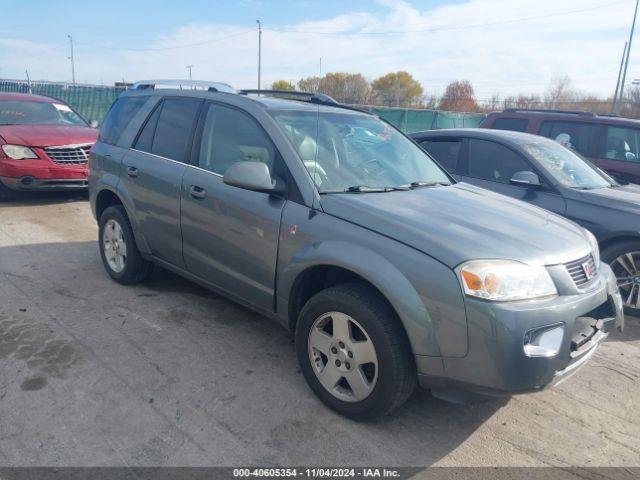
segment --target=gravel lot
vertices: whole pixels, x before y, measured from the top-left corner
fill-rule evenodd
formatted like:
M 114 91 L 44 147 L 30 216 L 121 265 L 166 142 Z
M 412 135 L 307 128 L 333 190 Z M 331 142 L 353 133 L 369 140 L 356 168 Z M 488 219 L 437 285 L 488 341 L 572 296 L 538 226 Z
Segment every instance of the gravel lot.
M 274 323 L 166 271 L 156 270 L 148 284 L 124 288 L 109 280 L 98 258 L 96 227 L 85 196 L 63 194 L 51 196 L 28 196 L 0 206 L 0 465 L 99 466 L 124 465 L 265 465 L 528 466 L 532 465 L 581 466 L 640 466 L 640 321 L 627 317 L 627 329 L 609 340 L 594 357 L 589 367 L 552 391 L 467 406 L 449 405 L 420 390 L 394 415 L 374 424 L 357 424 L 331 413 L 312 395 L 299 372 L 290 335 Z

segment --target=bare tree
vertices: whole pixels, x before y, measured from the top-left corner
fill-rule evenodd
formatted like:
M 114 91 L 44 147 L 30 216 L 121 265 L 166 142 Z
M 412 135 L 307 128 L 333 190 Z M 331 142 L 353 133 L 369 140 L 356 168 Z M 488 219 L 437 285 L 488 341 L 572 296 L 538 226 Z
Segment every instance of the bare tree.
M 553 77 L 544 93 L 544 99 L 547 106 L 552 109 L 561 108 L 563 103 L 572 103 L 575 99 L 576 93 L 573 89 L 570 77 L 565 75 Z

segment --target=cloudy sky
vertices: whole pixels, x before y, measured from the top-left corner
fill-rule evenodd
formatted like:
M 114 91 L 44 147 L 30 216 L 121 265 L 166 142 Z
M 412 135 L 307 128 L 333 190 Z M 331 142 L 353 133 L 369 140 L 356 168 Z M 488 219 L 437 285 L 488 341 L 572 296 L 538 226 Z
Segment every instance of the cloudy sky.
M 481 101 L 495 93 L 542 92 L 553 76 L 569 74 L 575 86 L 585 92 L 609 96 L 614 89 L 620 58 L 633 16 L 634 0 L 352 0 L 302 0 L 280 1 L 256 0 L 109 1 L 75 0 L 0 0 L 3 24 L 0 34 L 0 78 L 24 78 L 27 68 L 32 79 L 70 81 L 71 75 L 67 34 L 74 35 L 77 81 L 108 84 L 118 80 L 132 81 L 148 78 L 186 78 L 186 65 L 193 64 L 193 78 L 226 81 L 238 89 L 257 86 L 257 18 L 263 22 L 263 86 L 277 79 L 295 80 L 318 73 L 320 56 L 323 71 L 360 72 L 371 79 L 390 71 L 407 70 L 423 84 L 427 93 L 440 94 L 451 79 L 470 79 Z M 632 51 L 628 80 L 640 77 L 640 38 Z

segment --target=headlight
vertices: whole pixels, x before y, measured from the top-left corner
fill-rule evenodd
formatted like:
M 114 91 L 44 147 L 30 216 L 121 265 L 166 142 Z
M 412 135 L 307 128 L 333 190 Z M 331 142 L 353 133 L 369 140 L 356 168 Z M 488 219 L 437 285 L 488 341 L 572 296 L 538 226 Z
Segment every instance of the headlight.
M 557 295 L 557 290 L 553 281 L 544 267 L 527 265 L 519 262 L 506 260 L 479 260 L 466 263 L 459 270 L 462 283 L 466 295 L 494 301 L 509 301 L 531 299 L 548 296 Z
M 38 157 L 35 152 L 29 148 L 25 146 L 5 144 L 6 145 L 2 145 L 2 149 L 6 155 L 10 158 L 15 160 L 26 159 L 37 159 Z
M 590 231 L 585 229 L 586 234 L 588 239 L 591 246 L 593 256 L 596 267 L 596 269 L 599 269 L 600 259 L 600 255 L 598 242 L 596 238 Z

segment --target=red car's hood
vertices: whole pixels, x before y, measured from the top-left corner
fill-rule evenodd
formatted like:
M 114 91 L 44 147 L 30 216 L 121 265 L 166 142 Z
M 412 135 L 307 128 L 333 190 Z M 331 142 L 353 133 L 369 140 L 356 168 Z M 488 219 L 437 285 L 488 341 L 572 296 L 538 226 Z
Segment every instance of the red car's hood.
M 80 127 L 56 125 L 0 125 L 0 136 L 6 143 L 20 145 L 35 147 L 41 147 L 76 144 L 93 143 L 97 140 L 98 130 L 87 127 Z

